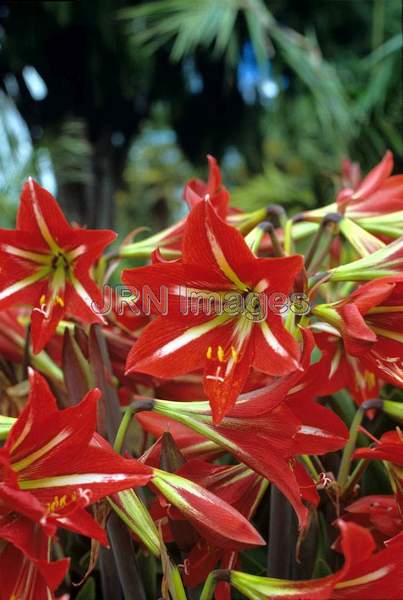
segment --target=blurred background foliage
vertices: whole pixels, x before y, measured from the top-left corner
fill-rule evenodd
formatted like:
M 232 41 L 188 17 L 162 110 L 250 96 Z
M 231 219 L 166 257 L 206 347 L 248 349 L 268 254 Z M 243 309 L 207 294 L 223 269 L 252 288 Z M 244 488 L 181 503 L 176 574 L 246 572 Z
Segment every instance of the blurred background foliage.
M 218 157 L 235 204 L 248 209 L 278 201 L 294 211 L 332 201 L 343 155 L 359 161 L 365 171 L 379 160 L 387 148 L 391 148 L 402 168 L 401 109 L 401 0 L 199 0 L 149 0 L 80 0 L 59 2 L 8 2 L 0 4 L 0 225 L 9 226 L 13 221 L 22 181 L 30 173 L 57 196 L 70 218 L 95 227 L 114 226 L 123 234 L 142 224 L 158 230 L 182 214 L 184 208 L 180 200 L 184 182 L 193 175 L 205 176 L 207 152 Z

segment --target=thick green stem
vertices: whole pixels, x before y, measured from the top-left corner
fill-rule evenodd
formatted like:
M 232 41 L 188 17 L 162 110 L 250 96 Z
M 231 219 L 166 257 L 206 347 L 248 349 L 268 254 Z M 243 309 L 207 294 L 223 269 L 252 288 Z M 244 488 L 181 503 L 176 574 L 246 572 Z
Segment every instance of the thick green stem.
M 129 406 L 125 411 L 117 432 L 115 440 L 113 447 L 116 452 L 120 453 L 122 449 L 129 427 L 132 421 L 133 415 L 133 409 Z

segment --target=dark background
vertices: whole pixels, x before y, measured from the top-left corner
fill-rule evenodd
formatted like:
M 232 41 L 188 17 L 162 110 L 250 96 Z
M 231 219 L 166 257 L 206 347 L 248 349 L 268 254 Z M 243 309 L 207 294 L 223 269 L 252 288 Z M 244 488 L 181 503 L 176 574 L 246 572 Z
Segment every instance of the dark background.
M 18 1 L 0 3 L 0 225 L 12 226 L 22 181 L 30 173 L 55 194 L 71 218 L 92 227 L 111 226 L 124 233 L 143 223 L 157 230 L 179 216 L 184 209 L 180 201 L 183 185 L 193 174 L 205 175 L 207 152 L 218 157 L 235 203 L 246 209 L 279 201 L 294 211 L 332 201 L 342 156 L 350 156 L 366 170 L 379 160 L 389 147 L 401 163 L 401 0 L 253 0 L 197 0 L 171 0 L 140 2 L 129 0 L 78 0 L 38 2 Z

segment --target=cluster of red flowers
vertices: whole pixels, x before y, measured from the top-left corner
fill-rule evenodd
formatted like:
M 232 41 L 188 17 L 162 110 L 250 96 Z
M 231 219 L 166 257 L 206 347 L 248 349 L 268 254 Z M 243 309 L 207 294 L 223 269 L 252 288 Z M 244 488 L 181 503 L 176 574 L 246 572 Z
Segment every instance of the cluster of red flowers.
M 24 185 L 15 230 L 0 230 L 0 440 L 0 600 L 45 600 L 71 594 L 71 572 L 87 577 L 97 566 L 101 545 L 101 580 L 105 598 L 116 573 L 125 598 L 152 598 L 134 564 L 139 554 L 159 563 L 163 599 L 184 600 L 191 589 L 199 588 L 201 600 L 229 600 L 234 589 L 249 599 L 281 598 L 382 600 L 403 598 L 403 432 L 403 403 L 398 391 L 403 385 L 403 176 L 392 176 L 393 160 L 390 153 L 363 179 L 358 166 L 345 160 L 336 203 L 290 217 L 277 205 L 246 213 L 232 207 L 215 160 L 209 156 L 209 181 L 190 180 L 184 190 L 189 216 L 167 229 L 144 240 L 132 235 L 111 253 L 103 253 L 116 237 L 115 232 L 92 230 L 69 225 L 54 198 L 31 179 Z M 92 539 L 88 572 L 81 572 L 70 542 L 77 533 Z M 115 286 L 112 303 L 105 310 L 105 296 L 120 264 L 146 258 L 147 265 L 122 270 L 120 278 L 131 295 L 118 298 L 123 286 Z M 268 577 L 255 568 L 259 560 L 247 561 L 250 549 L 268 545 Z M 151 297 L 150 311 L 139 310 L 144 289 Z M 280 551 L 284 569 L 272 567 Z M 300 551 L 302 570 L 290 557 Z M 308 538 L 317 539 L 310 553 Z M 166 306 L 161 308 L 162 289 Z

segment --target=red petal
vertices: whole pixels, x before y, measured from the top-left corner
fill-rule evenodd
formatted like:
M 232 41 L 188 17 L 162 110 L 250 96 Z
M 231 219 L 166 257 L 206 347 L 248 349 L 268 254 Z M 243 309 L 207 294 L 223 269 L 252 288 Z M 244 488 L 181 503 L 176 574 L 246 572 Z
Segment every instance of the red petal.
M 245 275 L 249 279 L 251 275 L 251 265 L 256 259 L 250 250 L 241 234 L 234 228 L 226 224 L 217 214 L 214 209 L 208 201 L 202 201 L 195 206 L 188 217 L 183 238 L 183 263 L 194 265 L 202 265 L 210 270 L 224 285 L 231 281 L 236 286 L 236 276 L 240 279 Z
M 21 201 L 17 215 L 17 229 L 28 232 L 34 245 L 49 251 L 48 245 L 43 238 L 40 231 L 34 209 L 34 205 L 37 205 L 52 236 L 57 243 L 71 228 L 54 197 L 31 178 L 24 184 L 21 196 Z
M 188 315 L 184 318 L 159 317 L 148 325 L 143 331 L 141 336 L 130 351 L 127 361 L 127 372 L 138 371 L 161 377 L 171 378 L 201 368 L 204 364 L 209 346 L 217 346 L 230 337 L 233 327 L 231 320 L 219 325 L 215 318 L 209 318 L 203 315 L 199 316 Z
M 393 169 L 393 154 L 388 150 L 380 163 L 371 170 L 358 187 L 353 196 L 353 200 L 364 198 L 375 191 L 379 186 L 391 173 Z

